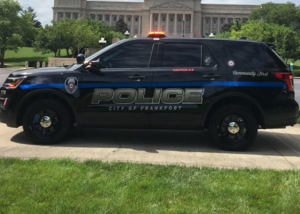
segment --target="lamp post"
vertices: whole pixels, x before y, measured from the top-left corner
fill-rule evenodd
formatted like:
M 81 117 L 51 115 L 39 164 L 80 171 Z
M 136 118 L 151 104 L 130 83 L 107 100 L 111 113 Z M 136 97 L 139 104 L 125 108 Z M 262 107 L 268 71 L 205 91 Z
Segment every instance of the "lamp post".
M 101 50 L 107 42 L 102 36 L 101 40 L 99 40 L 99 43 Z
M 130 32 L 129 34 L 128 29 L 124 34 L 127 40 L 129 38 Z

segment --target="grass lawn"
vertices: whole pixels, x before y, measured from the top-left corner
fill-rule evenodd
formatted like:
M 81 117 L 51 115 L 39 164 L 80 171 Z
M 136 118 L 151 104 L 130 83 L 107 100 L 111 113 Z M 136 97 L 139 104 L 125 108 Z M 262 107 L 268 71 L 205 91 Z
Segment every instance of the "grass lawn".
M 203 168 L 175 166 L 164 166 L 145 164 L 117 163 L 105 163 L 98 161 L 88 161 L 81 163 L 66 159 L 44 160 L 33 159 L 29 160 L 11 159 L 0 159 L 0 213 L 65 213 L 114 213 L 135 213 L 139 214 L 146 213 L 232 213 L 298 213 L 300 209 L 300 171 L 251 170 L 247 169 L 240 170 Z
M 48 57 L 54 57 L 54 53 L 46 54 L 44 55 L 40 52 L 35 52 L 34 53 L 33 48 L 26 47 L 22 47 L 24 48 L 20 48 L 18 52 L 16 53 L 13 51 L 6 51 L 5 54 L 5 58 L 4 62 L 6 66 L 10 66 L 24 67 L 26 61 L 31 62 L 38 62 L 36 61 L 44 62 L 42 61 L 48 62 Z M 62 56 L 66 56 L 66 50 L 62 50 L 61 54 Z
M 299 60 L 295 62 L 293 68 L 294 66 L 294 71 L 293 71 L 295 75 L 296 76 L 300 76 L 300 60 Z

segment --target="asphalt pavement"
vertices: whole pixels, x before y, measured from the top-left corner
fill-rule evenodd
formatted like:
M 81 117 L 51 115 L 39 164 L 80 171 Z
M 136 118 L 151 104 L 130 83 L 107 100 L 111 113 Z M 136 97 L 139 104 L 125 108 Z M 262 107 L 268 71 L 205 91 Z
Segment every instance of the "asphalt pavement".
M 283 170 L 288 169 L 300 169 L 300 124 L 286 129 L 260 130 L 257 138 L 255 142 L 247 151 L 241 152 L 233 152 L 223 151 L 209 143 L 206 131 L 138 130 L 89 129 L 80 129 L 76 136 L 71 136 L 60 144 L 48 146 L 34 145 L 26 138 L 22 128 L 15 129 L 6 127 L 6 125 L 0 123 L 0 157 L 39 158 L 71 158 L 81 161 L 90 159 L 94 159 L 106 161 L 117 161 L 147 163 L 160 164 L 177 164 L 181 165 L 202 167 L 207 166 L 221 168 L 257 168 Z M 0 85 L 2 85 L 6 77 L 14 70 L 10 69 L 0 69 Z M 300 103 L 300 79 L 295 79 L 296 100 Z

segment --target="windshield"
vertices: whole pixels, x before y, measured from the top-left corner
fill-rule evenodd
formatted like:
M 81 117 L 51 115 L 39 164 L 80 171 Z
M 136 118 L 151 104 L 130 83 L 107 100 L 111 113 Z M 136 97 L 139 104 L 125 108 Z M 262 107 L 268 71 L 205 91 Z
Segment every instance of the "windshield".
M 118 45 L 122 42 L 122 40 L 118 42 L 110 45 L 104 48 L 92 55 L 85 59 L 85 63 L 86 63 L 92 60 L 104 52 Z M 79 67 L 80 66 L 82 65 L 75 63 L 73 65 L 68 67 L 68 69 L 71 68 L 75 69 Z

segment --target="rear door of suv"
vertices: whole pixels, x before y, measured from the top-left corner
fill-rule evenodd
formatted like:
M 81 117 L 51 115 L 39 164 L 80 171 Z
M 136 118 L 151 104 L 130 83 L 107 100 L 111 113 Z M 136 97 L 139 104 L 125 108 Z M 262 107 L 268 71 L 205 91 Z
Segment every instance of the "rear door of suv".
M 158 128 L 187 129 L 196 129 L 201 127 L 201 122 L 203 115 L 211 100 L 224 90 L 227 86 L 227 72 L 226 67 L 215 56 L 211 47 L 206 44 L 205 40 L 187 39 L 161 39 L 159 46 L 159 52 L 157 62 L 157 66 L 155 70 L 153 80 L 154 100 L 151 107 L 151 128 Z

